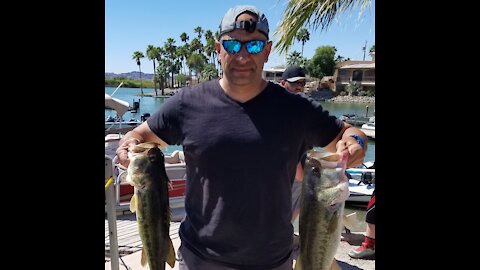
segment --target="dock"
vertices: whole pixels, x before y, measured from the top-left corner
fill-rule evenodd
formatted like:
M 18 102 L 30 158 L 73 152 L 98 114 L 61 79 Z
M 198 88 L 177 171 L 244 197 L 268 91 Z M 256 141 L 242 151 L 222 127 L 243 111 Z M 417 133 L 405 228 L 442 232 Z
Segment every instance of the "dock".
M 142 245 L 138 231 L 135 214 L 117 215 L 117 232 L 119 259 L 119 269 L 143 270 L 148 268 L 142 267 L 140 263 Z M 368 270 L 375 270 L 375 260 L 363 260 L 350 258 L 347 253 L 361 244 L 364 234 L 363 232 L 342 233 L 342 238 L 335 257 L 342 270 L 357 270 L 361 269 Z M 105 270 L 116 270 L 111 267 L 108 220 L 105 218 Z M 176 253 L 181 243 L 178 233 L 180 222 L 170 222 L 170 236 Z M 167 263 L 165 270 L 175 269 L 179 270 L 178 261 L 172 269 Z

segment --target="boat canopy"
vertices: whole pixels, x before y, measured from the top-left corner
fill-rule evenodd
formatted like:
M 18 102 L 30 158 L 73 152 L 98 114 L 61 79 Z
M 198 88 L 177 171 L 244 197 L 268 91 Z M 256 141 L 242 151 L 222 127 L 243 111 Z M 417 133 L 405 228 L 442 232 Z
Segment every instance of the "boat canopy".
M 129 109 L 129 103 L 125 101 L 119 99 L 113 98 L 109 95 L 107 94 L 105 94 L 105 106 L 111 108 L 116 111 L 118 116 L 123 116 Z

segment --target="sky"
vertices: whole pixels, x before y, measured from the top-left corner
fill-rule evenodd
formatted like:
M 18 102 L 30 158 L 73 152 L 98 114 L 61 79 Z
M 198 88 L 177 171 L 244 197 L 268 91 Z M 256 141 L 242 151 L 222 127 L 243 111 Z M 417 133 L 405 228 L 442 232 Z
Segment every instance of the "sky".
M 172 1 L 150 0 L 105 0 L 105 72 L 124 73 L 139 70 L 136 61 L 132 59 L 133 52 L 141 51 L 146 55 L 146 49 L 148 45 L 163 46 L 168 38 L 172 38 L 176 41 L 174 45 L 184 45 L 179 36 L 184 32 L 190 37 L 189 42 L 198 35 L 193 30 L 198 26 L 205 30 L 211 30 L 214 34 L 218 29 L 221 19 L 228 9 L 237 5 L 254 5 L 264 13 L 269 21 L 270 31 L 270 39 L 275 43 L 274 32 L 281 20 L 288 1 L 284 0 L 233 1 L 227 0 L 218 1 L 210 0 L 178 0 Z M 363 48 L 366 44 L 365 60 L 371 60 L 368 51 L 375 42 L 375 0 L 372 0 L 372 4 L 361 13 L 359 8 L 348 10 L 333 20 L 329 28 L 323 31 L 307 27 L 310 34 L 310 40 L 305 43 L 303 56 L 309 59 L 315 54 L 315 49 L 321 46 L 336 46 L 337 54 L 352 60 L 363 60 L 364 56 Z M 285 56 L 272 51 L 268 61 L 263 68 L 270 68 L 281 65 L 285 65 Z M 153 62 L 146 57 L 141 60 L 141 68 L 143 73 L 153 73 Z M 295 40 L 288 53 L 295 51 L 301 52 L 301 43 Z

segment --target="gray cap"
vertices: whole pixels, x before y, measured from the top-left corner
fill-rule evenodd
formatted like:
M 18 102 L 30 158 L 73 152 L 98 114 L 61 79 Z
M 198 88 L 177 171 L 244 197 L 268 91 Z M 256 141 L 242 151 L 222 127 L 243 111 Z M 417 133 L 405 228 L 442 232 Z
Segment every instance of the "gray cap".
M 266 35 L 268 39 L 269 29 L 268 21 L 265 15 L 260 10 L 253 6 L 241 5 L 243 6 L 237 6 L 228 10 L 222 19 L 219 29 L 220 36 L 224 34 L 235 30 L 236 29 L 244 29 L 248 32 L 254 32 L 256 29 Z M 236 22 L 237 17 L 246 12 L 250 12 L 258 16 L 258 22 L 244 21 L 240 21 Z

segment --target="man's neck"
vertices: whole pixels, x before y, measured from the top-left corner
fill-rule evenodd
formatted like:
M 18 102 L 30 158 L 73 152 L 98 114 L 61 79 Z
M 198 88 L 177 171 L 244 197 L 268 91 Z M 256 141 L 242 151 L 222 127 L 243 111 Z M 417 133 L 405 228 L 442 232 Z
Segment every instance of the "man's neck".
M 220 85 L 225 93 L 231 98 L 239 102 L 243 103 L 253 98 L 262 92 L 267 86 L 268 82 L 263 79 L 261 79 L 256 82 L 246 85 L 237 85 L 229 82 L 227 78 L 225 77 L 219 80 Z

